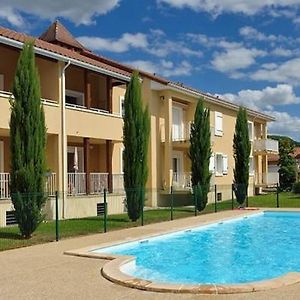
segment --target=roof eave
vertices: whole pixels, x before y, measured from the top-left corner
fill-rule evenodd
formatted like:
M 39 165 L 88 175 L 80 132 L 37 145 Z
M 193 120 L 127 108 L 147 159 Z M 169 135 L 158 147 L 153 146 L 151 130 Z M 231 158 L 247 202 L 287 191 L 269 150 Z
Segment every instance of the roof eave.
M 199 91 L 198 92 L 184 87 L 185 86 L 179 86 L 171 82 L 169 82 L 167 86 L 168 87 L 173 90 L 179 91 L 195 97 L 203 97 L 209 102 L 217 104 L 227 108 L 230 108 L 236 111 L 238 110 L 240 106 L 220 98 L 217 98 Z M 246 107 L 247 111 L 249 115 L 254 117 L 258 117 L 268 122 L 276 121 L 277 120 L 273 117 L 268 115 L 257 111 L 255 111 Z
M 65 56 L 61 54 L 57 54 L 57 53 L 34 46 L 35 53 L 37 54 L 64 62 L 71 62 L 71 64 L 81 67 L 103 74 L 107 75 L 126 81 L 130 81 L 130 76 L 123 75 L 116 72 L 110 71 L 100 67 L 95 66 L 91 64 Z M 0 36 L 0 43 L 20 49 L 22 49 L 24 43 L 23 42 L 12 39 L 2 36 Z

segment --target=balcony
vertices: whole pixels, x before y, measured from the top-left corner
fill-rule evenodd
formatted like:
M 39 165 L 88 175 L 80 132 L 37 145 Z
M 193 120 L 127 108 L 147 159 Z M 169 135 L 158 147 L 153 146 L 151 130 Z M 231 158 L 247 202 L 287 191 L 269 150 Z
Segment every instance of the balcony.
M 190 120 L 189 122 L 183 123 L 182 126 L 172 126 L 172 141 L 179 144 L 188 145 L 189 139 L 190 141 L 191 126 L 192 122 Z M 161 142 L 164 143 L 165 141 L 165 126 L 163 123 L 160 127 L 161 138 Z M 211 135 L 211 144 L 213 145 L 215 138 L 214 131 L 214 127 L 210 127 Z
M 1 200 L 10 198 L 10 188 L 9 190 L 10 182 L 10 173 L 0 173 L 0 198 Z M 45 192 L 50 196 L 55 196 L 56 189 L 56 173 L 52 173 L 46 176 L 45 188 Z
M 279 173 L 277 172 L 269 172 L 267 173 L 255 173 L 255 182 L 256 186 L 268 186 L 275 185 L 279 183 Z
M 174 172 L 173 175 L 172 185 L 174 189 L 179 190 L 184 190 L 189 189 L 192 187 L 191 178 L 191 174 L 188 172 L 184 173 L 180 173 Z
M 259 140 L 255 140 L 254 143 L 254 153 L 258 154 L 267 153 L 273 153 L 277 154 L 279 150 L 278 141 L 270 139 L 261 139 Z
M 66 128 L 68 136 L 90 137 L 91 138 L 109 140 L 122 141 L 123 129 L 123 120 L 121 116 L 117 115 L 110 114 L 85 108 L 73 107 L 67 106 L 66 115 Z
M 110 177 L 109 173 L 90 173 L 88 178 L 87 173 L 81 173 L 78 172 L 74 173 L 68 173 L 68 193 L 67 191 L 68 196 L 79 196 L 88 194 L 87 189 L 87 180 L 89 185 L 89 195 L 95 195 L 103 193 L 106 188 L 107 192 L 109 188 L 109 177 Z M 123 178 L 123 174 L 112 174 L 112 188 L 111 192 L 114 193 L 123 192 L 124 190 Z

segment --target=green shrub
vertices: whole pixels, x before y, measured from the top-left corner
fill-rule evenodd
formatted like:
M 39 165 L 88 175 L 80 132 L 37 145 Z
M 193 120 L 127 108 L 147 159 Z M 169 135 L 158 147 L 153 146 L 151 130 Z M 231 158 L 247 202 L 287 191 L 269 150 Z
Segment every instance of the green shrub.
M 300 182 L 296 182 L 298 183 L 294 183 L 293 188 L 293 193 L 300 194 Z

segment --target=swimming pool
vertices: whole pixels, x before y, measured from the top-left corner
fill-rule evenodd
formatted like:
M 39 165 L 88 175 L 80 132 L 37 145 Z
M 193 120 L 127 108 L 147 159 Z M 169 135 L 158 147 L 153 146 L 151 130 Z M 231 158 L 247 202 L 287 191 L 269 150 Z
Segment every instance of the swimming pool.
M 300 212 L 263 212 L 251 216 L 234 219 L 209 225 L 147 239 L 94 250 L 91 252 L 98 253 L 106 253 L 135 256 L 136 260 L 121 267 L 121 271 L 132 276 L 162 283 L 199 284 L 225 284 L 244 283 L 274 278 L 290 272 L 300 272 Z

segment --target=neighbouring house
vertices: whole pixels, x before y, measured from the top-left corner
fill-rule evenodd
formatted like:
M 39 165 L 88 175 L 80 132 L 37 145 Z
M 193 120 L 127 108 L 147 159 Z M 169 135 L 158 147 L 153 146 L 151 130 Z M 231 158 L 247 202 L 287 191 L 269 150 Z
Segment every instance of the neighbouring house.
M 47 191 L 51 197 L 57 191 L 61 191 L 59 200 L 60 218 L 67 218 L 91 216 L 101 213 L 104 198 L 99 196 L 106 187 L 108 191 L 108 212 L 111 214 L 125 212 L 123 186 L 123 147 L 122 143 L 123 127 L 123 104 L 126 87 L 132 73 L 132 68 L 94 53 L 83 47 L 60 22 L 56 21 L 35 41 L 36 62 L 40 76 L 42 101 L 45 111 L 47 131 L 47 164 L 50 171 L 47 175 Z M 199 97 L 203 97 L 206 105 L 211 111 L 211 140 L 213 153 L 210 164 L 210 169 L 213 175 L 211 183 L 218 185 L 218 200 L 231 198 L 234 164 L 232 144 L 238 106 L 220 98 L 140 70 L 143 100 L 149 107 L 151 126 L 149 150 L 149 178 L 147 184 L 147 205 L 155 207 L 165 205 L 165 196 L 170 193 L 171 186 L 180 191 L 190 191 L 190 161 L 188 155 L 190 126 Z M 9 142 L 9 129 L 11 88 L 18 58 L 24 41 L 33 38 L 23 33 L 0 27 L 0 198 L 0 227 L 10 223 L 12 207 L 9 192 L 10 163 Z M 249 195 L 253 194 L 256 187 L 267 185 L 275 179 L 269 175 L 268 155 L 272 153 L 278 154 L 278 142 L 267 138 L 267 123 L 275 119 L 271 116 L 248 109 L 250 138 L 252 145 L 250 164 L 250 176 Z M 50 197 L 45 208 L 48 219 L 54 218 L 54 200 Z
M 268 172 L 274 174 L 278 174 L 279 168 L 278 164 L 279 160 L 279 154 L 272 154 L 268 156 Z M 293 155 L 296 161 L 296 164 L 298 176 L 299 179 L 300 171 L 300 147 L 295 147 Z

